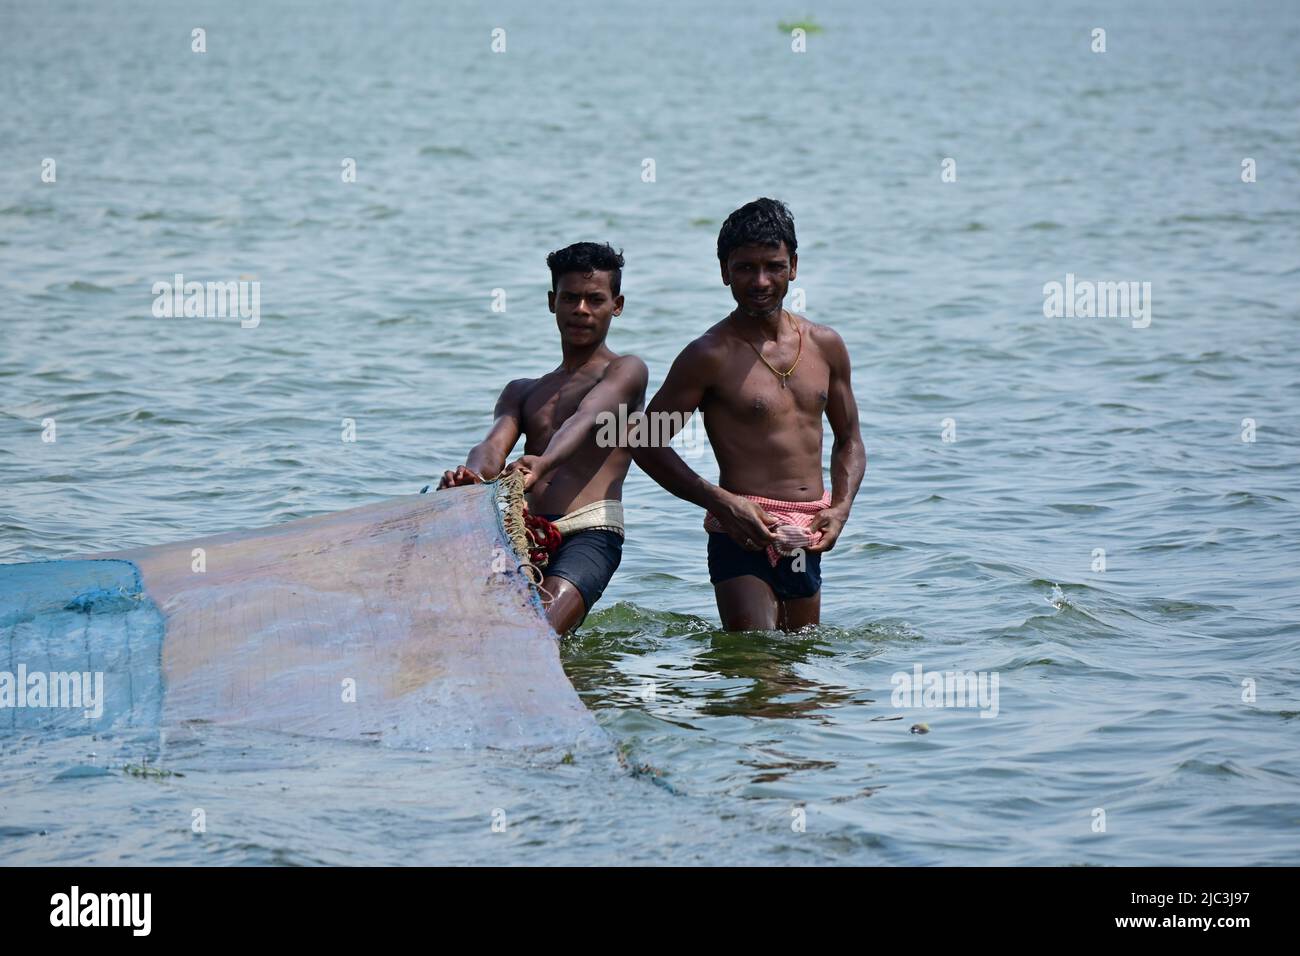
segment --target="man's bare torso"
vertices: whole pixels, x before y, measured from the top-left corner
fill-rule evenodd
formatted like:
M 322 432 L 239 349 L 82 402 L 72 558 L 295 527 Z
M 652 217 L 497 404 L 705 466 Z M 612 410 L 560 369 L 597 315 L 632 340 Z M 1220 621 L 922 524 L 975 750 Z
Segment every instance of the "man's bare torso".
M 631 462 L 631 452 L 625 447 L 601 448 L 596 443 L 597 431 L 593 431 L 580 450 L 543 478 L 528 493 L 529 510 L 536 514 L 564 514 L 589 503 L 605 499 L 621 500 L 623 482 Z M 588 392 L 600 382 L 615 356 L 611 355 L 607 360 L 597 360 L 572 373 L 558 370 L 524 384 L 520 419 L 525 437 L 525 454 L 540 455 L 545 452 L 555 432 L 577 409 Z
M 730 318 L 716 324 L 698 340 L 702 357 L 699 370 L 710 381 L 699 407 L 720 468 L 719 486 L 738 495 L 754 495 L 790 501 L 817 501 L 824 493 L 822 472 L 823 418 L 829 395 L 831 368 L 818 339 L 822 327 L 791 313 L 802 336 L 802 353 L 798 349 L 798 337 L 787 321 L 780 342 L 762 341 L 753 329 L 737 328 Z M 784 372 L 798 359 L 798 364 L 782 389 L 781 378 L 762 362 L 749 343 L 761 347 L 767 362 Z

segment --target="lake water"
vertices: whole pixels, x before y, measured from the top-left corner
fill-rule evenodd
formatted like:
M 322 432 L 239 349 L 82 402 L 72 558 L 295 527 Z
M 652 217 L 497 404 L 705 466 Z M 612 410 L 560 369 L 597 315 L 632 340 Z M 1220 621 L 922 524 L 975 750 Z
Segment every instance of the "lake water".
M 627 485 L 629 539 L 622 568 L 583 630 L 561 646 L 568 675 L 633 770 L 596 755 L 424 754 L 210 728 L 167 737 L 0 739 L 0 862 L 421 863 L 1300 864 L 1300 374 L 1300 7 L 1290 3 L 818 4 L 804 54 L 777 23 L 809 12 L 800 4 L 611 3 L 563 16 L 526 4 L 323 3 L 244 5 L 3 4 L 0 59 L 0 561 L 21 561 L 156 543 L 342 509 L 420 488 L 479 440 L 503 382 L 555 367 L 559 340 L 545 307 L 547 251 L 586 238 L 624 248 L 626 306 L 610 345 L 646 359 L 655 389 L 680 348 L 732 307 L 712 252 L 722 218 L 759 194 L 787 200 L 798 224 L 805 313 L 842 333 L 852 358 L 869 468 L 846 531 L 824 564 L 823 626 L 795 636 L 719 633 L 698 513 L 633 470 Z M 261 321 L 154 317 L 152 285 L 179 273 L 195 281 L 259 281 Z M 1045 317 L 1043 285 L 1066 279 L 1151 282 L 1150 319 Z M 998 709 L 898 707 L 893 677 L 916 669 L 996 675 Z M 342 419 L 354 419 L 358 441 L 340 441 Z M 193 809 L 205 809 L 207 833 L 191 832 Z M 124 773 L 147 762 L 173 776 Z

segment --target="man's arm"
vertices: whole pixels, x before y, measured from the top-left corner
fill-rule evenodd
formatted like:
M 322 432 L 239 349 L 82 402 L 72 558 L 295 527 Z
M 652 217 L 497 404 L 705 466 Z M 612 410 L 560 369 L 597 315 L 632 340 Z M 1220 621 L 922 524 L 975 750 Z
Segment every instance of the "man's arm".
M 582 448 L 599 422 L 600 416 L 607 414 L 617 417 L 619 405 L 626 406 L 628 415 L 641 404 L 648 380 L 648 371 L 644 362 L 636 356 L 624 355 L 610 362 L 600 382 L 590 389 L 572 415 L 556 430 L 542 455 L 536 456 L 525 455 L 511 464 L 505 472 L 520 470 L 527 472 L 525 488 L 531 488 L 535 482 L 553 470 Z
M 465 464 L 452 471 L 445 471 L 439 489 L 465 484 L 478 483 L 495 478 L 502 469 L 506 458 L 522 433 L 522 401 L 532 379 L 516 379 L 505 386 L 497 402 L 494 412 L 494 421 L 486 437 L 470 451 Z
M 779 525 L 779 521 L 752 502 L 717 487 L 693 471 L 667 443 L 659 447 L 642 447 L 633 450 L 633 457 L 640 468 L 669 492 L 714 514 L 731 537 L 741 546 L 751 550 L 760 550 L 776 539 L 772 529 Z M 665 431 L 654 424 L 657 415 L 665 415 L 673 427 L 669 438 L 674 437 L 703 401 L 708 383 L 714 379 L 716 359 L 704 341 L 697 339 L 679 354 L 660 389 L 646 410 L 651 434 L 660 435 Z
M 817 332 L 818 341 L 830 365 L 830 381 L 826 414 L 834 436 L 830 463 L 831 479 L 831 504 L 814 519 L 809 530 L 822 532 L 822 538 L 807 550 L 814 552 L 824 552 L 832 549 L 848 517 L 866 468 L 866 453 L 860 430 L 858 409 L 851 385 L 851 365 L 849 355 L 841 337 L 830 328 L 820 327 Z

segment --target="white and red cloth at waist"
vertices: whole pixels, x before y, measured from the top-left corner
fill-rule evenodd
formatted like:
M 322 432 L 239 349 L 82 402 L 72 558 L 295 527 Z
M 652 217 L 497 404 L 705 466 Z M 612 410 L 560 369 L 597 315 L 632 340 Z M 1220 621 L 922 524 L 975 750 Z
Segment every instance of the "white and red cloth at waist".
M 525 533 L 528 543 L 530 560 L 537 568 L 545 568 L 565 537 L 586 530 L 608 530 L 624 536 L 624 513 L 621 501 L 608 499 L 590 503 L 552 521 L 540 515 L 534 515 L 525 507 L 524 512 Z
M 775 568 L 781 556 L 793 554 L 797 548 L 812 546 L 821 540 L 822 532 L 807 532 L 818 513 L 830 507 L 831 494 L 827 490 L 820 499 L 806 502 L 791 502 L 750 495 L 738 496 L 755 503 L 782 523 L 776 530 L 778 540 L 767 547 L 766 551 L 769 562 Z M 705 531 L 723 533 L 725 529 L 712 513 L 707 513 L 704 522 Z

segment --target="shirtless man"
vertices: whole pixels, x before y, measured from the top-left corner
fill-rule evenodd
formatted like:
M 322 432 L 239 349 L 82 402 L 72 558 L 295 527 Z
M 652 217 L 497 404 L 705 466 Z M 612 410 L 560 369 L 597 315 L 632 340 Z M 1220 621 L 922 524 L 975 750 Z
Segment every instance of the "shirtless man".
M 679 423 L 698 408 L 720 467 L 720 488 L 699 477 L 669 446 L 636 448 L 633 455 L 641 468 L 670 492 L 707 510 L 709 573 L 722 623 L 727 630 L 772 629 L 794 630 L 820 621 L 821 554 L 832 549 L 844 525 L 865 470 L 866 459 L 850 377 L 850 358 L 838 333 L 784 310 L 781 304 L 798 267 L 793 219 L 784 204 L 764 197 L 734 211 L 722 225 L 717 245 L 722 280 L 731 290 L 737 309 L 683 349 L 645 414 L 668 413 Z M 833 431 L 830 494 L 824 491 L 822 463 L 824 413 Z
M 549 558 L 541 588 L 549 622 L 560 635 L 578 626 L 600 597 L 621 560 L 623 541 L 621 491 L 632 457 L 627 447 L 601 447 L 597 442 L 597 420 L 603 411 L 616 415 L 619 405 L 638 411 L 643 405 L 648 376 L 645 364 L 634 355 L 616 355 L 605 343 L 612 319 L 620 314 L 625 303 L 620 291 L 623 256 L 606 244 L 579 242 L 546 257 L 553 281 L 547 301 L 560 333 L 562 361 L 556 369 L 537 379 L 517 379 L 504 386 L 487 437 L 470 451 L 464 464 L 445 472 L 438 488 L 481 482 L 516 470 L 524 473 L 529 512 L 554 520 L 564 536 L 558 550 Z M 524 455 L 502 469 L 521 433 L 525 436 Z

